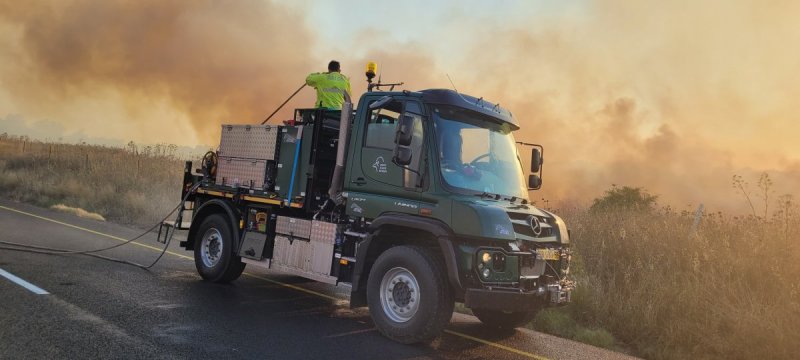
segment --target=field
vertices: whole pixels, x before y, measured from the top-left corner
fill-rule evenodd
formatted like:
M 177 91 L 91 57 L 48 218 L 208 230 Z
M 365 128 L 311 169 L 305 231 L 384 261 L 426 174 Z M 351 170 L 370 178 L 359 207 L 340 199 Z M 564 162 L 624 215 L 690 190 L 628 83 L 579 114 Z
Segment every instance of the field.
M 800 351 L 800 244 L 798 240 L 798 218 L 791 213 L 778 214 L 770 220 L 751 216 L 731 217 L 718 213 L 703 215 L 693 233 L 694 213 L 677 213 L 665 208 L 648 212 L 635 212 L 619 209 L 600 213 L 577 210 L 565 215 L 572 229 L 576 253 L 576 271 L 579 287 L 572 306 L 540 316 L 534 325 L 570 336 L 568 323 L 572 318 L 585 327 L 607 330 L 641 356 L 654 359 L 711 358 L 730 359 L 775 358 L 794 359 Z M 793 209 L 789 203 L 785 209 Z
M 655 359 L 711 358 L 726 359 L 773 358 L 797 358 L 800 348 L 800 213 L 789 195 L 780 198 L 758 213 L 750 200 L 743 200 L 743 210 L 754 209 L 749 216 L 731 216 L 720 213 L 704 213 L 697 218 L 693 212 L 681 212 L 658 206 L 655 200 L 641 193 L 626 193 L 615 187 L 604 195 L 600 193 L 594 207 L 553 209 L 564 217 L 571 229 L 574 255 L 573 275 L 580 285 L 570 306 L 541 313 L 530 326 L 540 330 L 611 348 L 623 347 L 640 356 Z M 152 224 L 175 206 L 178 201 L 183 160 L 176 157 L 169 146 L 113 148 L 84 145 L 68 145 L 37 142 L 18 138 L 0 137 L 0 196 L 48 207 L 59 205 L 81 209 L 98 214 L 111 221 L 142 226 Z M 749 194 L 740 178 L 738 187 L 730 195 Z
M 146 146 L 141 149 L 131 142 L 125 149 L 92 145 L 75 145 L 41 142 L 5 136 L 0 138 L 0 195 L 14 200 L 32 203 L 44 207 L 60 205 L 82 209 L 91 213 L 97 213 L 109 221 L 138 226 L 153 225 L 179 203 L 184 161 L 174 155 L 175 147 L 167 145 Z

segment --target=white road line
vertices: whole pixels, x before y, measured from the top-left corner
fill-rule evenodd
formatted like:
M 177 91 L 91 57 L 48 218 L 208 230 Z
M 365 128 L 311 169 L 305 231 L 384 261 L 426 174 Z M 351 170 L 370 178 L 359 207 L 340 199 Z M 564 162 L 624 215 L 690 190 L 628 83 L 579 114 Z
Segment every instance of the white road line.
M 41 295 L 46 295 L 50 293 L 20 278 L 0 268 L 0 275 L 19 285 L 36 294 Z

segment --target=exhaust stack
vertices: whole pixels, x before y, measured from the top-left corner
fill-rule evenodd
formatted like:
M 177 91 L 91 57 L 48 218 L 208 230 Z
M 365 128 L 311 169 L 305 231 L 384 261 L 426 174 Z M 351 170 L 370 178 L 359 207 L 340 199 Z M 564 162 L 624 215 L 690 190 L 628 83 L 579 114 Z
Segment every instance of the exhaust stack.
M 353 107 L 350 95 L 345 91 L 343 91 L 345 101 L 342 106 L 340 121 L 338 144 L 336 163 L 328 195 L 337 205 L 343 203 L 341 195 L 343 184 L 343 178 L 346 164 L 345 157 L 349 141 L 350 129 Z

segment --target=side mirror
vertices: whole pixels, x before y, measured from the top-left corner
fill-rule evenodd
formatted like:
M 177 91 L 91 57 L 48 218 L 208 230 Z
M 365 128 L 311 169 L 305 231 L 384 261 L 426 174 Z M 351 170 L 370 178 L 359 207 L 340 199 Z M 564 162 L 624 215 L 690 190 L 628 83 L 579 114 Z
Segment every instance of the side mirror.
M 541 170 L 541 166 L 543 163 L 542 153 L 540 149 L 538 148 L 534 148 L 532 149 L 531 160 L 531 173 L 537 173 Z
M 381 108 L 388 103 L 394 99 L 390 96 L 385 96 L 367 106 L 371 110 L 373 110 Z
M 393 162 L 400 166 L 408 166 L 411 162 L 413 154 L 411 148 L 407 146 L 397 145 L 395 148 L 393 156 Z
M 409 146 L 411 143 L 413 137 L 414 119 L 411 115 L 402 114 L 398 120 L 397 128 L 396 132 L 395 141 L 396 144 L 402 146 Z
M 541 188 L 542 182 L 541 178 L 538 175 L 534 174 L 530 174 L 528 178 L 528 188 L 531 190 L 537 190 Z

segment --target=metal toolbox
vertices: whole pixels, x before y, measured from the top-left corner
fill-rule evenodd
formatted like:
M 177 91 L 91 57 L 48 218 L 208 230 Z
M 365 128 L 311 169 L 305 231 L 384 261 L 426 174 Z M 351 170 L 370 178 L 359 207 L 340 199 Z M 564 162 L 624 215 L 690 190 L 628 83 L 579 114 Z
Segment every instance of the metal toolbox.
M 218 166 L 216 178 L 217 184 L 234 187 L 244 187 L 254 189 L 264 189 L 267 161 L 256 159 L 246 159 L 220 156 L 218 160 Z
M 330 274 L 333 256 L 333 244 L 325 244 L 320 242 L 297 239 L 290 241 L 289 237 L 281 235 L 277 235 L 275 239 L 275 244 L 273 260 L 276 265 L 286 267 L 307 275 L 322 275 L 327 276 Z
M 337 224 L 322 221 L 318 221 L 314 220 L 311 225 L 311 230 L 310 237 L 311 241 L 315 242 L 319 242 L 324 244 L 333 245 L 335 242 L 336 233 L 337 229 Z
M 328 276 L 331 270 L 337 224 L 320 221 L 312 221 L 282 216 L 278 216 L 276 224 L 276 234 L 273 258 L 276 264 L 284 266 L 306 274 L 312 274 Z
M 312 221 L 282 216 L 278 216 L 276 223 L 276 233 L 285 235 L 292 238 L 296 238 L 309 239 L 310 237 Z
M 220 148 L 218 152 L 219 156 L 246 158 L 265 160 L 274 160 L 278 140 L 279 126 L 261 125 L 222 125 Z
M 298 239 L 290 241 L 289 237 L 281 235 L 276 235 L 273 259 L 275 263 L 306 272 L 308 272 L 310 268 L 310 259 L 313 254 L 313 247 L 309 241 Z

